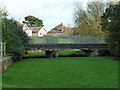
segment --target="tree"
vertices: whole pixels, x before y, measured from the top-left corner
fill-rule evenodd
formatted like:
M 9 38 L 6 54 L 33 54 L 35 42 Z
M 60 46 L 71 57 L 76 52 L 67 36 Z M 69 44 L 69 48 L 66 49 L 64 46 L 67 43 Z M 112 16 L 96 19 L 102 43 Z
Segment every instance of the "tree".
M 21 59 L 23 54 L 24 54 L 24 47 L 22 43 L 22 41 L 16 27 L 13 21 L 11 20 L 6 19 L 8 18 L 2 18 L 2 41 L 7 43 L 6 46 L 7 44 L 6 48 L 7 46 L 7 51 L 6 49 L 7 53 L 9 53 L 11 55 L 14 60 L 16 60 Z
M 30 15 L 25 17 L 25 21 L 22 22 L 25 23 L 29 26 L 32 27 L 37 27 L 38 26 L 39 27 L 44 26 L 43 23 L 44 22 L 40 19 Z
M 30 39 L 26 33 L 22 30 L 22 26 L 18 25 L 19 24 L 15 21 L 14 20 L 14 24 L 16 28 L 16 29 L 18 32 L 20 36 L 20 38 L 22 41 L 22 45 L 24 46 L 25 52 L 26 53 L 28 52 L 26 51 L 30 48 L 29 45 Z
M 103 33 L 101 27 L 101 17 L 103 14 L 105 10 L 106 4 L 103 2 L 91 2 L 87 4 L 87 10 L 88 14 L 91 18 L 93 23 L 92 24 L 93 27 L 95 31 L 96 29 L 96 33 L 100 35 L 100 33 L 102 37 L 103 35 Z
M 9 15 L 7 10 L 6 9 L 5 5 L 3 8 L 0 8 L 0 17 L 2 18 L 3 17 L 7 17 Z
M 108 36 L 107 40 L 109 49 L 111 53 L 117 57 L 120 57 L 120 1 L 119 3 L 114 5 L 110 5 L 105 11 L 105 12 L 101 18 L 102 18 L 102 24 L 101 22 L 102 28 L 102 30 L 107 33 L 107 38 Z
M 105 4 L 101 2 L 91 2 L 87 4 L 87 6 L 86 10 L 82 8 L 82 4 L 80 4 L 77 2 L 76 1 L 74 15 L 75 24 L 77 28 L 76 33 L 76 35 L 81 36 L 103 36 L 104 33 L 103 33 L 101 29 L 101 24 L 100 26 L 101 22 L 101 15 L 103 14 L 105 6 Z
M 0 41 L 1 43 L 2 33 L 2 18 L 4 18 L 8 16 L 8 11 L 7 11 L 5 6 L 2 8 L 0 8 Z
M 23 31 L 21 26 L 19 26 L 17 22 L 15 20 L 11 19 L 7 19 L 8 14 L 8 10 L 7 12 L 5 6 L 4 9 L 1 9 L 0 7 L 0 29 L 1 27 L 0 32 L 0 37 L 1 35 L 0 40 L 2 37 L 2 41 L 7 43 L 6 46 L 7 44 L 6 48 L 7 54 L 8 54 L 15 60 L 20 60 L 25 52 L 28 48 L 29 44 L 29 40 L 30 40 L 27 36 L 25 32 Z

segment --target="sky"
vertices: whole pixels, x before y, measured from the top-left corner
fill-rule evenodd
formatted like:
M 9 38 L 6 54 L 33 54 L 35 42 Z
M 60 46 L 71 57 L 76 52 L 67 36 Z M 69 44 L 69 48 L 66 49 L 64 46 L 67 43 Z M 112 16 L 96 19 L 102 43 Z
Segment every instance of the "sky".
M 73 5 L 76 0 L 0 0 L 0 4 L 3 6 L 5 6 L 9 13 L 8 19 L 9 18 L 15 17 L 13 18 L 16 20 L 20 20 L 18 19 L 24 20 L 24 17 L 30 15 L 32 15 L 39 18 L 39 19 L 43 20 L 44 27 L 45 27 L 47 31 L 51 30 L 54 27 L 62 22 L 63 22 L 63 24 L 67 26 L 70 25 L 72 27 L 74 26 L 73 15 L 73 13 L 74 5 Z M 84 5 L 86 1 L 87 3 L 87 0 L 79 0 L 79 1 L 84 3 Z
M 24 20 L 24 17 L 30 15 L 32 15 L 39 18 L 39 19 L 43 20 L 43 23 L 46 30 L 48 31 L 55 27 L 57 25 L 61 23 L 62 21 L 63 23 L 63 24 L 67 26 L 70 25 L 72 28 L 74 25 L 73 17 L 74 11 L 74 2 L 78 1 L 83 3 L 83 6 L 86 7 L 87 0 L 0 0 L 0 5 L 5 6 L 9 13 L 8 19 L 9 18 L 15 17 L 13 18 L 16 20 L 20 20 L 18 19 Z

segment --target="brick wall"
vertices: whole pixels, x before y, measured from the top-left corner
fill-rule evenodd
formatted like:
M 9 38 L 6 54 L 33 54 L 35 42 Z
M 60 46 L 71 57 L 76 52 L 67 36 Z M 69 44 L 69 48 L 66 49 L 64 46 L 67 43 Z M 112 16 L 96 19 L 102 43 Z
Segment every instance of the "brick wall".
M 32 33 L 32 36 L 38 36 L 38 33 Z

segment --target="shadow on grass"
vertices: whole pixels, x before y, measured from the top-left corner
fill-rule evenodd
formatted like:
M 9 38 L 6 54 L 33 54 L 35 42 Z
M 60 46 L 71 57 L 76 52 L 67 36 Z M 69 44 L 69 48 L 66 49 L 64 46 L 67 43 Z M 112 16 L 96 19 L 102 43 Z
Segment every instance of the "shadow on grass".
M 59 55 L 59 57 L 88 57 L 85 55 Z M 23 59 L 32 58 L 49 58 L 45 56 L 30 56 L 28 57 L 23 57 Z M 54 57 L 53 56 L 53 58 L 54 58 Z

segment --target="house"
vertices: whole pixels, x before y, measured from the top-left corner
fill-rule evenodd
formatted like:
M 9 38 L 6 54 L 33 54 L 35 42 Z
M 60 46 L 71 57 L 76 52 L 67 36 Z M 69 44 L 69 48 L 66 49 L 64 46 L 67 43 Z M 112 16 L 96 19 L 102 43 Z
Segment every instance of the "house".
M 32 30 L 30 30 L 28 26 L 25 24 L 22 28 L 27 34 L 28 36 L 32 36 Z
M 48 34 L 47 33 L 47 32 L 45 28 L 43 27 L 31 27 L 28 29 L 32 30 L 32 36 L 35 36 L 42 37 Z
M 75 28 L 67 27 L 61 22 L 62 23 L 58 25 L 48 32 L 48 35 L 51 36 L 74 36 L 74 34 Z
M 22 29 L 29 35 L 27 36 L 31 36 L 42 37 L 45 35 L 47 35 L 47 32 L 45 28 L 43 27 L 28 27 L 25 23 Z

